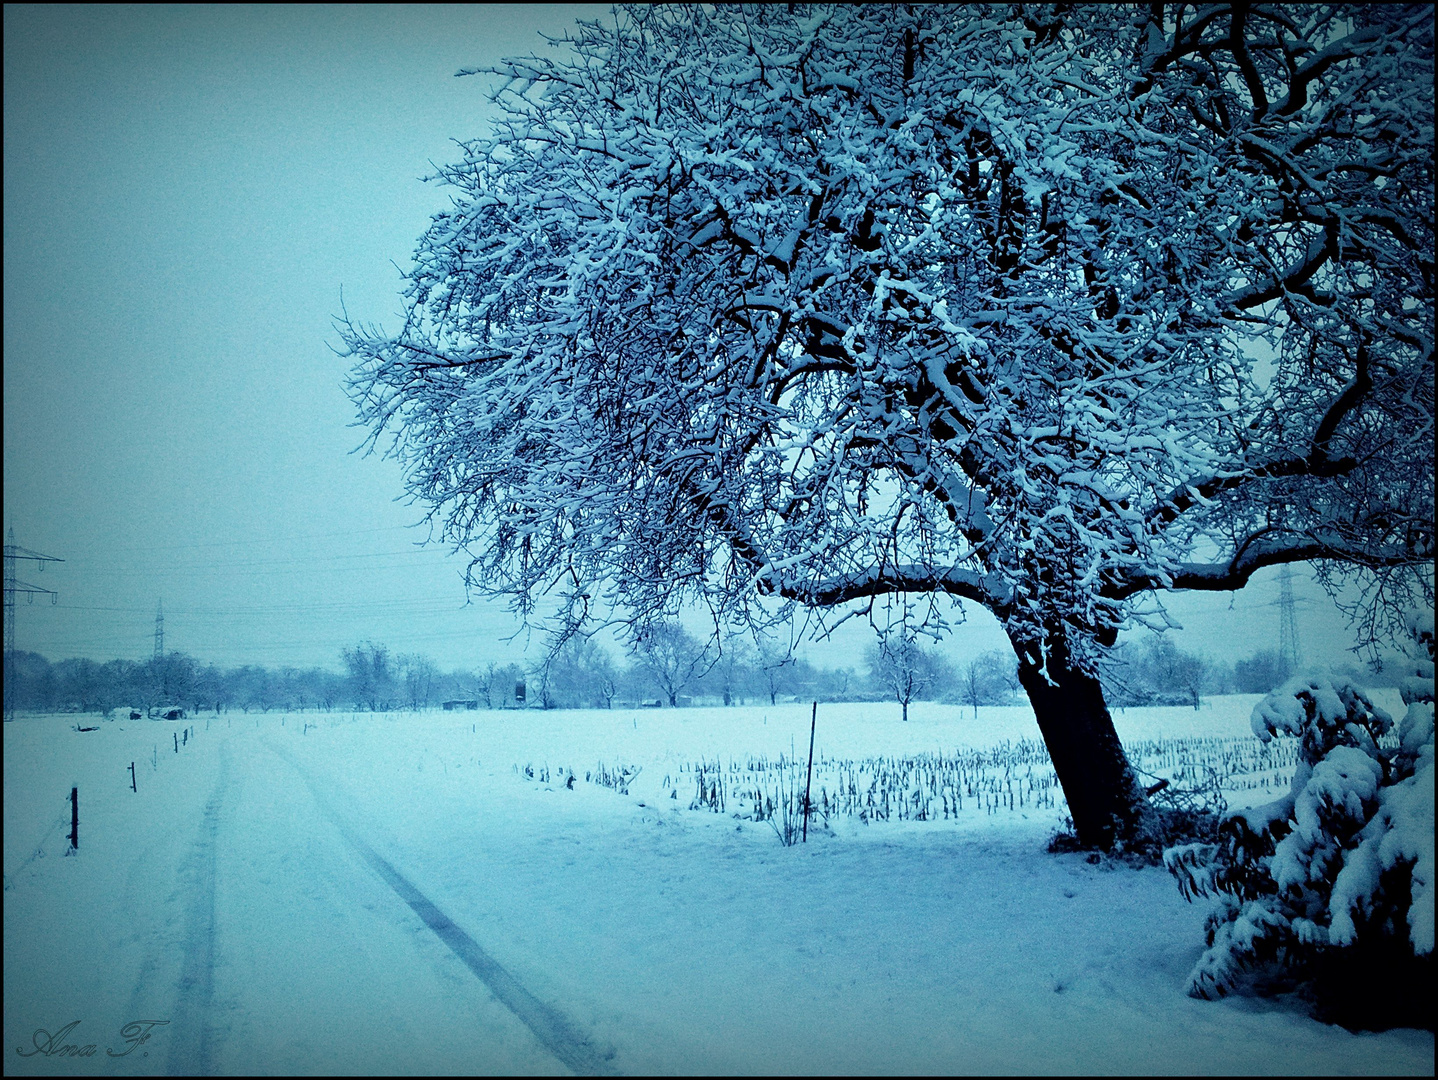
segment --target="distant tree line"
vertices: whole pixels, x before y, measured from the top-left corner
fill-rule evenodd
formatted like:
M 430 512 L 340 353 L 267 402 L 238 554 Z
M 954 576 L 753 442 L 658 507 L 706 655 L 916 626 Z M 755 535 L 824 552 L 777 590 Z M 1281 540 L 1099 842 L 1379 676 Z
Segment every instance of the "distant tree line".
M 1123 642 L 1111 651 L 1104 678 L 1105 696 L 1115 706 L 1180 705 L 1200 706 L 1203 697 L 1227 694 L 1267 694 L 1298 673 L 1276 648 L 1261 650 L 1244 659 L 1229 664 L 1184 651 L 1170 638 L 1151 634 L 1139 640 Z M 1351 665 L 1337 673 L 1369 688 L 1398 685 L 1389 670 Z
M 342 671 L 313 667 L 246 665 L 226 668 L 201 662 L 179 651 L 145 661 L 115 660 L 104 663 L 82 658 L 51 662 L 37 653 L 17 651 L 10 666 L 11 684 L 5 687 L 6 702 L 18 710 L 100 712 L 129 707 L 143 710 L 162 705 L 178 705 L 190 710 L 259 712 L 352 709 L 383 711 L 429 707 L 450 699 L 476 699 L 485 708 L 514 703 L 514 684 L 524 682 L 525 672 L 517 666 L 489 666 L 485 674 L 466 671 L 442 672 L 428 656 L 391 652 L 385 645 L 365 642 L 341 651 Z
M 81 657 L 52 663 L 37 653 L 16 651 L 12 669 L 13 685 L 5 687 L 7 705 L 13 701 L 16 710 L 102 712 L 129 707 L 143 710 L 162 705 L 179 705 L 189 710 L 252 711 L 327 709 L 348 705 L 352 699 L 346 676 L 322 668 L 268 667 L 253 665 L 225 668 L 201 662 L 179 651 L 146 661 L 114 660 L 103 663 Z
M 676 622 L 660 623 L 631 645 L 623 661 L 594 639 L 573 637 L 541 662 L 526 666 L 507 662 L 443 672 L 429 656 L 392 652 L 384 645 L 366 641 L 341 650 L 342 669 L 248 666 L 221 668 L 176 651 L 147 661 L 71 659 L 53 662 L 34 652 L 16 651 L 4 697 L 18 710 L 104 712 L 114 709 L 179 705 L 191 711 L 418 710 L 456 701 L 482 708 L 595 708 L 830 701 L 892 701 L 905 719 L 913 701 L 942 701 L 974 708 L 1020 701 L 1015 657 L 1006 649 L 957 660 L 903 632 L 885 635 L 866 652 L 864 667 L 819 668 L 776 640 L 739 637 L 702 641 Z M 1168 637 L 1153 636 L 1116 646 L 1106 672 L 1106 693 L 1116 705 L 1194 705 L 1208 695 L 1269 692 L 1291 674 L 1277 650 L 1262 651 L 1230 665 L 1185 652 Z M 1365 671 L 1360 678 L 1367 686 L 1385 685 L 1385 675 Z

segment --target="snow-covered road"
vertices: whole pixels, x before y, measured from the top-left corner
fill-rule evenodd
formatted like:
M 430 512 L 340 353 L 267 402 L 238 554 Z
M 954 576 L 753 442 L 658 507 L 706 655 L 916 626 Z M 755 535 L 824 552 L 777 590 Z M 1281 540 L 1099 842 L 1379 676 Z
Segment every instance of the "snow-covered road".
M 300 776 L 319 808 L 363 861 L 492 994 L 495 998 L 521 1021 L 547 1051 L 578 1075 L 603 1075 L 613 1071 L 609 1065 L 614 1051 L 598 1048 L 554 1007 L 538 1000 L 511 973 L 495 961 L 468 933 L 440 909 L 384 857 L 335 808 L 331 798 L 326 796 L 312 776 L 282 749 L 267 741 L 265 747 L 282 759 Z
M 382 1062 L 406 1072 L 561 1073 L 566 1069 L 503 1002 L 461 965 L 411 902 L 375 871 L 376 854 L 331 805 L 344 796 L 316 797 L 319 787 L 265 739 L 247 742 L 247 765 L 239 793 L 226 816 L 219 872 L 219 965 L 209 1023 L 218 1047 L 213 1071 L 227 1073 L 368 1072 Z
M 294 768 L 267 747 L 260 731 L 244 728 L 199 736 L 140 783 L 174 781 L 164 823 L 131 818 L 128 831 L 139 843 L 113 844 L 102 822 L 108 809 L 131 809 L 98 794 L 86 804 L 80 857 L 64 859 L 60 843 L 41 865 L 61 859 L 64 870 L 126 871 L 118 895 L 82 873 L 65 873 L 48 899 L 23 880 L 6 894 L 6 1071 L 193 1075 L 396 1071 L 555 1074 L 583 1060 L 560 1061 L 458 958 L 360 854 Z M 65 1044 L 96 1047 L 93 1055 L 15 1054 L 15 1047 L 33 1049 L 35 1028 L 54 1032 L 78 1018 Z M 149 1029 L 149 1042 L 128 1055 L 119 1029 L 136 1019 L 165 1021 Z
M 182 876 L 185 886 L 182 901 L 184 912 L 184 934 L 180 976 L 177 984 L 170 1037 L 169 1074 L 174 1075 L 210 1076 L 213 1067 L 212 1040 L 216 944 L 216 871 L 221 815 L 228 794 L 233 799 L 238 792 L 231 793 L 232 753 L 227 739 L 220 744 L 219 775 L 211 795 L 205 805 L 190 855 Z

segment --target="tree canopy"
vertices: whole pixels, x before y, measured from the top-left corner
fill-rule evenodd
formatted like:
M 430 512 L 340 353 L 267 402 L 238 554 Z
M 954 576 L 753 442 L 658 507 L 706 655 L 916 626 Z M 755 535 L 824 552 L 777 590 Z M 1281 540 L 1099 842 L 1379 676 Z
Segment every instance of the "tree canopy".
M 984 605 L 1002 622 L 1022 662 L 1052 684 L 1137 618 L 1162 622 L 1152 599 L 1167 589 L 1234 590 L 1264 566 L 1303 560 L 1364 580 L 1371 614 L 1393 599 L 1433 601 L 1433 15 L 1426 5 L 799 5 L 631 7 L 577 28 L 554 53 L 493 67 L 498 121 L 440 173 L 453 195 L 419 243 L 398 333 L 341 323 L 359 417 L 403 464 L 410 494 L 429 506 L 442 537 L 472 553 L 471 580 L 530 611 L 538 595 L 560 595 L 572 624 L 600 610 L 644 622 L 669 618 L 686 601 L 741 620 L 766 596 L 822 610 L 890 595 L 941 594 Z

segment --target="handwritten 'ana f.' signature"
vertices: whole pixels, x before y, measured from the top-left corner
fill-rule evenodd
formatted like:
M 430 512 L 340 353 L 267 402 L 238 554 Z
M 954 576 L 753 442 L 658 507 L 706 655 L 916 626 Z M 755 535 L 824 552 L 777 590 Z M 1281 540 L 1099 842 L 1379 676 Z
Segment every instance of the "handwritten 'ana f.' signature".
M 33 1036 L 34 1049 L 27 1050 L 23 1047 L 16 1047 L 17 1054 L 28 1057 L 38 1055 L 87 1057 L 92 1056 L 98 1051 L 94 1043 L 79 1044 L 65 1041 L 80 1023 L 78 1019 L 52 1033 L 43 1029 L 37 1029 Z M 115 1057 L 125 1056 L 150 1040 L 153 1028 L 167 1024 L 169 1020 L 137 1020 L 123 1026 L 120 1033 L 121 1039 L 130 1044 L 123 1050 L 117 1051 L 107 1046 L 107 1055 Z

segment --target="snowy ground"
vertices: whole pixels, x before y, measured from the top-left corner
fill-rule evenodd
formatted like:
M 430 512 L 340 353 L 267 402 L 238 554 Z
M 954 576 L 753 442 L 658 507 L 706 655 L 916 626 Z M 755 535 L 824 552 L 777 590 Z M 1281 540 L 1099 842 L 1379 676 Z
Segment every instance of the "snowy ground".
M 1043 851 L 1064 811 L 1044 795 L 1042 772 L 969 764 L 964 809 L 926 821 L 835 814 L 802 845 L 783 847 L 769 822 L 755 822 L 741 792 L 792 774 L 732 772 L 732 765 L 807 755 L 809 707 L 778 708 L 209 717 L 177 722 L 117 721 L 80 733 L 74 717 L 22 717 L 4 728 L 5 1072 L 18 1074 L 283 1073 L 1433 1073 L 1434 1036 L 1413 1029 L 1361 1035 L 1312 1022 L 1293 1004 L 1244 998 L 1208 1003 L 1184 995 L 1185 976 L 1201 951 L 1203 908 L 1185 903 L 1165 872 Z M 815 791 L 871 758 L 955 757 L 962 748 L 1000 747 L 994 762 L 1037 731 L 1027 710 L 915 705 L 905 725 L 892 705 L 820 705 Z M 1227 736 L 1246 741 L 1253 698 L 1227 698 L 1200 710 L 1127 710 L 1115 718 L 1125 742 Z M 698 761 L 730 770 L 725 813 L 693 808 Z M 1265 800 L 1284 776 L 1272 769 L 1238 779 L 1233 802 Z M 641 768 L 626 794 L 583 779 L 604 770 Z M 80 853 L 66 857 L 70 786 L 80 788 Z M 1155 753 L 1149 765 L 1167 776 L 1177 757 Z

